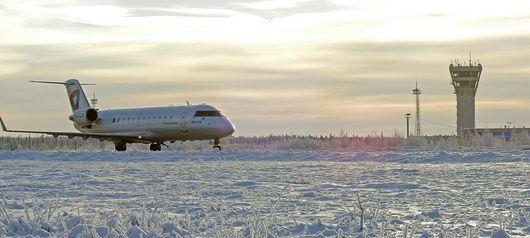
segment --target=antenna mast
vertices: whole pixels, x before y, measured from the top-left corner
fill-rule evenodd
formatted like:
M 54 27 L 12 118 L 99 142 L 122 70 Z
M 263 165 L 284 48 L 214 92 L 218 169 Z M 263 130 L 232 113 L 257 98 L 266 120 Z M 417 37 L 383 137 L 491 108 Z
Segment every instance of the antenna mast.
M 98 99 L 96 97 L 96 93 L 94 90 L 93 94 L 93 98 L 90 100 L 91 104 L 91 108 L 96 108 L 97 102 L 98 104 Z
M 421 130 L 420 110 L 420 106 L 419 95 L 421 94 L 421 90 L 418 88 L 417 81 L 416 82 L 416 86 L 412 91 L 413 95 L 415 95 L 416 101 L 416 122 L 415 126 L 416 132 L 416 136 L 420 136 L 422 135 Z

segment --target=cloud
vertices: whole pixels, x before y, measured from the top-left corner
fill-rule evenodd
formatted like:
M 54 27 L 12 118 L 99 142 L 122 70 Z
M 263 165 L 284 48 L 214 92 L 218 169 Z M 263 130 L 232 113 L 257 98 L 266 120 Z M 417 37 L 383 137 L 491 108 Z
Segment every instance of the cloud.
M 104 27 L 108 27 L 106 26 L 93 24 L 73 21 L 71 21 L 63 19 L 56 18 L 52 18 L 48 20 L 34 20 L 30 19 L 26 21 L 25 25 L 29 27 L 42 28 L 52 28 L 56 29 L 60 28 L 81 29 L 98 29 Z
M 232 3 L 233 8 L 241 11 L 246 12 L 260 16 L 271 21 L 287 17 L 301 14 L 312 13 L 330 12 L 340 10 L 340 8 L 326 1 L 314 0 L 301 0 L 287 1 L 272 0 L 268 1 L 260 1 L 242 2 L 238 2 Z
M 238 123 L 238 133 L 245 135 L 289 132 L 326 133 L 348 129 L 350 133 L 365 134 L 376 128 L 389 133 L 401 125 L 402 113 L 414 111 L 414 101 L 410 91 L 417 76 L 423 91 L 422 104 L 425 118 L 445 124 L 454 124 L 455 103 L 447 68 L 451 59 L 467 55 L 468 46 L 472 45 L 484 66 L 484 77 L 480 84 L 477 99 L 478 124 L 495 118 L 504 121 L 498 114 L 508 108 L 520 113 L 521 121 L 528 117 L 528 71 L 516 70 L 530 62 L 529 55 L 524 46 L 528 36 L 432 43 L 402 42 L 383 43 L 371 42 L 353 42 L 301 44 L 296 45 L 274 44 L 122 43 L 31 45 L 13 45 L 0 47 L 3 57 L 18 71 L 0 75 L 0 79 L 6 87 L 0 100 L 17 102 L 2 106 L 2 110 L 15 116 L 39 103 L 35 115 L 52 112 L 56 115 L 70 112 L 61 88 L 30 85 L 27 79 L 62 80 L 72 77 L 95 83 L 102 107 L 128 107 L 142 105 L 158 105 L 181 104 L 188 100 L 194 103 L 209 103 L 217 106 Z M 451 128 L 424 126 L 427 133 L 451 133 Z M 61 127 L 68 130 L 69 122 L 62 117 L 58 117 Z M 34 94 L 22 98 L 17 91 L 34 90 Z M 248 121 L 262 125 L 268 125 L 267 130 L 255 128 Z M 24 120 L 17 120 L 13 124 L 22 128 Z M 87 94 L 94 88 L 87 88 Z
M 300 3 L 306 2 L 308 0 L 294 0 L 290 1 L 274 0 L 268 0 L 264 1 L 250 2 L 245 2 L 233 3 L 247 8 L 258 10 L 272 10 L 289 8 L 293 8 L 297 7 Z
M 193 103 L 209 103 L 219 107 L 238 123 L 238 134 L 301 133 L 325 134 L 346 129 L 351 133 L 364 134 L 380 129 L 388 134 L 401 127 L 404 112 L 414 112 L 414 100 L 410 91 L 417 79 L 424 93 L 422 99 L 423 117 L 445 124 L 455 124 L 455 99 L 448 72 L 448 64 L 455 58 L 466 59 L 469 51 L 483 63 L 484 70 L 477 97 L 477 125 L 491 125 L 516 112 L 521 121 L 530 121 L 528 78 L 530 74 L 527 66 L 530 62 L 528 15 L 521 10 L 521 2 L 510 2 L 519 9 L 509 9 L 507 14 L 487 4 L 468 14 L 467 10 L 449 8 L 443 3 L 417 3 L 416 8 L 386 1 L 297 1 L 293 2 L 261 1 L 180 1 L 94 1 L 89 4 L 72 0 L 64 2 L 0 5 L 0 31 L 3 37 L 0 41 L 0 81 L 2 85 L 0 101 L 9 102 L 1 105 L 0 111 L 16 118 L 13 125 L 21 127 L 35 121 L 47 121 L 51 118 L 40 115 L 58 115 L 47 129 L 71 129 L 71 124 L 65 117 L 70 111 L 62 88 L 31 85 L 26 80 L 64 80 L 70 77 L 97 83 L 96 89 L 103 107 L 182 104 L 188 99 Z M 426 133 L 451 133 L 452 129 L 425 125 Z M 36 118 L 29 118 L 27 111 L 32 111 Z M 28 95 L 19 92 L 32 91 Z
M 231 15 L 220 13 L 193 13 L 182 11 L 175 10 L 157 9 L 133 9 L 129 11 L 129 16 L 139 17 L 162 16 L 166 16 L 189 17 L 195 17 L 216 18 L 223 18 L 228 17 Z
M 500 9 L 491 4 L 472 5 L 455 8 L 445 2 L 421 1 L 394 2 L 380 1 L 357 1 L 353 2 L 308 0 L 287 1 L 200 1 L 96 1 L 88 3 L 73 1 L 47 3 L 11 4 L 3 4 L 8 14 L 0 14 L 0 32 L 13 33 L 3 39 L 3 43 L 71 43 L 136 41 L 137 42 L 171 42 L 264 43 L 269 42 L 286 43 L 311 41 L 329 42 L 352 41 L 360 42 L 369 41 L 430 41 L 481 38 L 496 36 L 510 36 L 524 33 L 530 31 L 530 19 L 524 9 L 524 2 L 510 1 L 511 7 Z M 471 11 L 461 9 L 476 9 Z

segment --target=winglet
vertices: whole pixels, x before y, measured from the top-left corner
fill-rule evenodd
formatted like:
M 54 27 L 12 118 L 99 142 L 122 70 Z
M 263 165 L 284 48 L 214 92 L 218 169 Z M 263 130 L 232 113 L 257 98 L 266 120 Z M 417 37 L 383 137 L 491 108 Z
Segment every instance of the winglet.
M 5 124 L 4 123 L 4 122 L 0 116 L 0 123 L 2 127 L 3 131 L 8 131 L 8 130 Z

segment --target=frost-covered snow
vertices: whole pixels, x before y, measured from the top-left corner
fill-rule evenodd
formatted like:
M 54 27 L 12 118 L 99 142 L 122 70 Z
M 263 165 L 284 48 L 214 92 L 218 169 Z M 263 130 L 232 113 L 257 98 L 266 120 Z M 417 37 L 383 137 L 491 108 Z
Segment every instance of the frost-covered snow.
M 353 151 L 313 150 L 254 150 L 228 149 L 221 152 L 212 150 L 163 151 L 159 152 L 143 151 L 143 150 L 123 152 L 105 151 L 81 151 L 51 152 L 29 151 L 0 151 L 0 160 L 31 160 L 56 162 L 171 162 L 194 161 L 192 162 L 211 161 L 316 161 L 322 162 L 326 161 L 339 162 L 385 162 L 408 163 L 492 163 L 519 162 L 530 162 L 530 149 L 514 148 L 468 148 L 448 150 L 441 149 L 419 148 L 410 147 L 399 149 L 369 149 Z
M 379 237 L 412 234 L 416 237 L 460 236 L 511 237 L 530 236 L 530 151 L 521 149 L 472 149 L 448 150 L 403 148 L 398 150 L 368 150 L 349 152 L 330 151 L 272 150 L 179 151 L 161 152 L 132 151 L 123 153 L 111 152 L 56 152 L 0 151 L 0 195 L 4 200 L 0 214 L 0 236 L 55 236 L 78 237 L 82 235 L 109 237 L 127 236 L 132 237 L 196 237 L 224 237 L 265 235 L 322 237 L 355 236 Z M 357 193 L 364 210 L 363 225 L 359 224 L 361 214 Z

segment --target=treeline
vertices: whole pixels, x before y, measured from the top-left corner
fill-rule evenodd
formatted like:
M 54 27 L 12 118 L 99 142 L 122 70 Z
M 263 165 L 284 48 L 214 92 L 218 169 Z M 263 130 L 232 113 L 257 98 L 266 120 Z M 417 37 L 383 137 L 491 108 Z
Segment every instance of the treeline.
M 5 136 L 0 137 L 0 150 L 8 150 L 12 151 L 19 150 L 33 150 L 40 151 L 57 150 L 61 151 L 66 150 L 98 150 L 113 149 L 114 145 L 109 142 L 102 142 L 98 140 L 92 139 L 84 140 L 80 138 L 75 138 L 69 139 L 65 137 L 59 137 L 55 138 L 51 136 L 41 135 L 37 136 L 26 135 L 28 136 L 19 136 L 13 137 L 9 136 L 5 137 Z
M 226 148 L 251 149 L 309 149 L 313 150 L 326 149 L 342 149 L 366 147 L 395 147 L 404 145 L 407 141 L 400 137 L 380 137 L 368 136 L 364 137 L 354 136 L 348 136 L 324 135 L 320 136 L 288 135 L 268 135 L 270 136 L 238 137 L 231 137 L 222 139 L 222 145 Z M 101 141 L 94 139 L 88 139 L 59 137 L 55 138 L 51 136 L 29 136 L 4 137 L 0 137 L 0 150 L 33 150 L 42 151 L 65 150 L 114 150 L 114 144 L 110 142 Z M 212 141 L 188 141 L 169 144 L 163 150 L 185 150 L 208 149 L 213 147 Z M 138 144 L 128 144 L 128 150 L 132 150 L 137 149 L 142 150 L 148 150 L 148 145 Z
M 398 135 L 388 137 L 372 135 L 363 137 L 359 136 L 335 135 L 330 134 L 317 136 L 309 135 L 277 135 L 246 137 L 232 137 L 227 141 L 231 146 L 234 145 L 241 148 L 259 148 L 282 149 L 311 149 L 315 150 L 324 149 L 339 149 L 362 148 L 370 147 L 371 148 L 396 147 L 403 146 L 407 140 Z
M 275 149 L 279 150 L 292 149 L 322 150 L 326 149 L 335 150 L 344 150 L 362 148 L 396 148 L 408 146 L 431 147 L 449 148 L 454 147 L 530 147 L 530 136 L 526 133 L 515 134 L 511 139 L 495 137 L 489 134 L 481 136 L 474 136 L 466 138 L 461 138 L 453 136 L 439 136 L 413 137 L 406 139 L 397 134 L 391 136 L 375 135 L 364 136 L 332 135 L 276 135 L 245 137 L 241 136 L 225 138 L 221 141 L 224 148 L 245 149 Z M 114 150 L 114 143 L 93 139 L 88 139 L 60 137 L 56 138 L 49 136 L 29 136 L 0 137 L 0 150 L 7 150 L 11 151 L 20 150 L 53 151 L 83 150 L 88 151 Z M 187 141 L 170 144 L 162 150 L 189 150 L 212 149 L 213 141 Z M 148 145 L 138 144 L 128 144 L 128 150 L 149 150 Z

